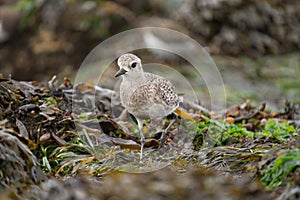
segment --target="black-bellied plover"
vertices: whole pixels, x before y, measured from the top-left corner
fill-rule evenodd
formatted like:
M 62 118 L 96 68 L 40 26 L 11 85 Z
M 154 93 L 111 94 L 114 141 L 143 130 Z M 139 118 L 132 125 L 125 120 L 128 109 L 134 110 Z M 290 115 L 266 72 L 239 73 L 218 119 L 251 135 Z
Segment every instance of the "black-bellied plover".
M 127 53 L 119 57 L 117 63 L 120 69 L 115 75 L 115 77 L 122 76 L 123 80 L 120 86 L 120 96 L 122 105 L 135 117 L 138 123 L 140 134 L 141 142 L 141 146 L 140 159 L 142 159 L 143 154 L 143 150 L 145 142 L 145 138 L 143 132 L 143 120 L 150 119 L 157 119 L 165 117 L 172 113 L 178 107 L 180 102 L 182 102 L 182 97 L 178 96 L 172 83 L 167 79 L 163 77 L 150 73 L 144 72 L 142 66 L 141 59 L 136 56 L 137 55 Z M 162 146 L 165 141 L 166 136 L 166 132 L 171 126 L 175 121 L 174 119 L 163 132 L 161 137 L 160 146 Z

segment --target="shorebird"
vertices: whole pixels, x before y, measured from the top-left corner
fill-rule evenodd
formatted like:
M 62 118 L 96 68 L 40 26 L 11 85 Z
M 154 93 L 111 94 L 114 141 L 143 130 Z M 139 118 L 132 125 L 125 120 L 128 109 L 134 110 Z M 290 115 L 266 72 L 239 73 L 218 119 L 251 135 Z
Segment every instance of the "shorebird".
M 179 105 L 182 101 L 182 97 L 178 96 L 175 90 L 175 88 L 169 80 L 163 77 L 150 73 L 144 72 L 142 66 L 141 59 L 133 54 L 128 53 L 119 57 L 117 63 L 120 69 L 115 75 L 115 77 L 122 76 L 123 80 L 120 86 L 120 96 L 122 105 L 136 118 L 139 127 L 141 148 L 140 153 L 140 159 L 142 159 L 145 140 L 143 132 L 143 120 L 152 119 L 158 119 L 163 118 L 173 113 L 175 114 L 176 118 L 172 120 L 162 134 L 160 141 L 160 148 L 165 143 L 166 133 L 175 121 L 177 117 L 177 114 L 173 112 Z

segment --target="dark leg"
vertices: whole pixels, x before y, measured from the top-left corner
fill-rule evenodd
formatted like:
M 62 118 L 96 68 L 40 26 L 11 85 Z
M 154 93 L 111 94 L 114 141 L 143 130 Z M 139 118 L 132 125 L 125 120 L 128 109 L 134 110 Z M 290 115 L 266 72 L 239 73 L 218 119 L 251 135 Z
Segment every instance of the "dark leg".
M 167 131 L 169 130 L 171 126 L 175 123 L 178 118 L 178 115 L 175 113 L 171 113 L 171 114 L 167 116 L 167 118 L 171 118 L 171 120 L 169 124 L 166 128 L 162 133 L 160 140 L 160 144 L 159 148 L 163 147 L 164 143 L 165 145 L 166 135 Z

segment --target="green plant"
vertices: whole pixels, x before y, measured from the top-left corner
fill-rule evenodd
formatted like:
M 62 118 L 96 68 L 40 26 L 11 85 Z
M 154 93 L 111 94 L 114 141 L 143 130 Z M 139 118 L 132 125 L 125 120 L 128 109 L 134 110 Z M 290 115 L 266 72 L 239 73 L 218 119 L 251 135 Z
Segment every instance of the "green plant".
M 23 15 L 22 22 L 23 26 L 27 26 L 32 24 L 37 16 L 38 14 L 39 3 L 38 2 L 40 1 L 26 0 L 21 0 L 14 5 L 17 10 L 21 10 L 23 11 Z
M 55 106 L 57 105 L 57 101 L 53 98 L 51 97 L 48 97 L 44 98 L 45 101 Z
M 263 130 L 255 134 L 260 138 L 263 137 L 273 137 L 277 139 L 278 141 L 282 142 L 286 142 L 286 140 L 290 138 L 290 137 L 299 134 L 296 132 L 298 132 L 294 127 L 293 125 L 290 125 L 286 122 L 280 122 L 276 120 L 268 120 L 263 129 Z
M 194 136 L 194 145 L 196 149 L 199 149 L 199 144 L 203 145 L 203 144 L 211 146 L 221 146 L 230 144 L 234 143 L 238 143 L 242 140 L 247 139 L 253 140 L 257 139 L 260 140 L 266 138 L 276 139 L 275 143 L 285 143 L 293 137 L 298 135 L 299 131 L 294 126 L 289 124 L 286 122 L 280 122 L 276 120 L 268 120 L 266 124 L 260 127 L 261 130 L 255 132 L 247 130 L 243 125 L 246 123 L 244 122 L 237 124 L 228 124 L 224 122 L 207 119 L 206 121 L 197 122 L 195 121 L 188 123 L 190 129 L 189 134 Z
M 291 172 L 297 167 L 300 167 L 300 149 L 295 149 L 291 150 L 288 150 L 283 152 L 283 156 L 281 153 L 270 168 L 262 172 L 263 178 L 262 176 L 261 182 L 265 185 L 267 189 L 272 189 L 282 185 L 287 175 Z

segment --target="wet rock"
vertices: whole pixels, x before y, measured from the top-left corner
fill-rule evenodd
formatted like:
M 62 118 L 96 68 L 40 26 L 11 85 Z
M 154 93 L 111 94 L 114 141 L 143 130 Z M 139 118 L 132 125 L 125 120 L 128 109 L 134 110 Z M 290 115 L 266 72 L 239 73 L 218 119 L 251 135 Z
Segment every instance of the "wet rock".
M 215 1 L 211 2 L 204 0 L 195 0 L 185 2 L 175 14 L 176 18 L 186 24 L 192 30 L 196 33 L 203 36 L 207 44 L 211 47 L 212 53 L 223 54 L 230 54 L 234 55 L 248 53 L 255 51 L 258 55 L 270 54 L 274 54 L 293 51 L 299 49 L 300 39 L 295 37 L 299 33 L 300 21 L 300 17 L 299 13 L 300 5 L 299 1 L 264 1 L 254 0 L 245 2 L 241 0 L 233 1 Z

